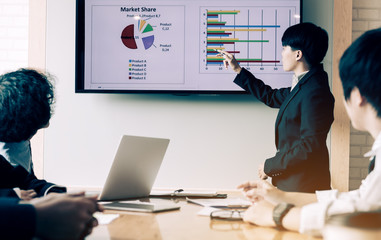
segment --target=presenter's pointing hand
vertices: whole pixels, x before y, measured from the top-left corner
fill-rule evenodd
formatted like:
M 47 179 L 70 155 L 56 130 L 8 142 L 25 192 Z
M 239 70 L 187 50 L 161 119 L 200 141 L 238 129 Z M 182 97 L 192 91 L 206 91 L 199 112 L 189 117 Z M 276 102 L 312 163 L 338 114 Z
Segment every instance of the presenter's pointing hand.
M 224 58 L 223 62 L 226 69 L 230 66 L 234 72 L 235 71 L 238 75 L 240 73 L 242 69 L 235 58 L 232 54 L 225 51 L 219 50 L 215 50 L 219 52 L 218 57 L 222 57 Z

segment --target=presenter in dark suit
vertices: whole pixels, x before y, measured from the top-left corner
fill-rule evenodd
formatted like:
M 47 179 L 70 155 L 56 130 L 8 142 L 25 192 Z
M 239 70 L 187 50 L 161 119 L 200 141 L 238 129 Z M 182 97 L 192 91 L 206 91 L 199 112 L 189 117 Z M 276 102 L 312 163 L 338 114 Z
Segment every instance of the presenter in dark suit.
M 285 191 L 302 192 L 313 192 L 320 190 L 330 189 L 329 155 L 326 143 L 327 135 L 333 121 L 334 98 L 330 91 L 328 76 L 321 63 L 328 49 L 328 36 L 325 30 L 311 23 L 302 23 L 290 27 L 286 30 L 282 38 L 283 49 L 282 55 L 283 70 L 294 72 L 292 86 L 287 88 L 273 89 L 244 68 L 240 67 L 233 55 L 227 52 L 221 51 L 219 55 L 224 57 L 225 68 L 229 66 L 238 74 L 234 81 L 238 85 L 268 106 L 279 109 L 275 125 L 275 142 L 277 150 L 275 156 L 267 159 L 259 167 L 258 172 L 260 179 L 272 178 L 272 184 Z

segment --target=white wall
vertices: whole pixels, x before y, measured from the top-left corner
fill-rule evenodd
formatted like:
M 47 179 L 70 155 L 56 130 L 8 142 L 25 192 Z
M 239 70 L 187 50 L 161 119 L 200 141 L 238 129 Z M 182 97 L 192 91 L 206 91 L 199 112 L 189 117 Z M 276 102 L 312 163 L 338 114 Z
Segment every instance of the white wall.
M 224 95 L 218 96 L 177 96 L 165 94 L 152 95 L 146 94 L 74 94 L 75 28 L 75 0 L 48 0 L 47 47 L 47 69 L 57 77 L 57 101 L 55 114 L 52 119 L 50 127 L 45 131 L 45 160 L 44 177 L 50 181 L 70 186 L 89 186 L 98 187 L 102 186 L 106 177 L 121 134 L 127 134 L 170 138 L 171 142 L 155 184 L 159 188 L 215 188 L 220 189 L 233 188 L 242 181 L 257 178 L 257 166 L 275 153 L 274 134 L 274 126 L 277 110 L 271 109 L 249 96 Z M 325 8 L 317 10 L 324 13 L 324 20 L 332 18 L 330 10 L 333 4 L 328 0 L 322 2 Z M 304 18 L 307 21 L 311 21 L 320 13 L 315 10 Z M 328 26 L 332 26 L 331 22 L 327 22 Z
M 16 1 L 12 0 L 0 0 L 0 74 L 18 69 L 22 67 L 27 67 L 28 61 L 28 15 L 28 0 L 20 0 Z

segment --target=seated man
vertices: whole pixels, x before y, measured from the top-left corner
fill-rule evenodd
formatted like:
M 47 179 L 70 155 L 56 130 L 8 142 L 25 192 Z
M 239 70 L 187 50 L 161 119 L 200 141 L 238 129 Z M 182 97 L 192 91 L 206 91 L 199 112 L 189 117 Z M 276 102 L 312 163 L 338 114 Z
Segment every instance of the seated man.
M 313 193 L 301 193 L 281 191 L 265 181 L 247 182 L 237 187 L 243 188 L 247 196 L 258 202 L 247 210 L 244 220 L 262 226 L 277 226 L 310 234 L 319 235 L 328 217 L 335 214 L 363 211 L 381 210 L 381 82 L 381 28 L 366 32 L 351 45 L 344 53 L 340 61 L 339 69 L 344 93 L 346 109 L 354 128 L 369 132 L 375 140 L 370 154 L 372 158 L 371 165 L 373 169 L 362 183 L 359 189 L 341 193 L 336 190 L 320 191 Z
M 0 76 L 0 142 L 16 143 L 27 142 L 40 129 L 48 126 L 52 111 L 51 106 L 54 100 L 54 89 L 48 77 L 34 70 L 20 69 L 20 70 L 4 74 Z M 36 197 L 43 196 L 51 192 L 57 192 L 59 193 L 66 192 L 66 188 L 58 186 L 36 178 L 33 171 L 29 172 L 21 165 L 12 166 L 10 162 L 0 155 L 0 196 L 13 197 L 19 197 L 26 200 Z
M 92 216 L 95 211 L 102 211 L 102 207 L 97 204 L 97 197 L 84 197 L 82 193 L 73 195 L 59 194 L 53 194 L 39 199 L 35 199 L 30 202 L 20 202 L 15 198 L 0 198 L 0 230 L 2 239 L 31 239 L 38 236 L 38 239 L 81 239 L 90 234 L 93 228 L 98 225 L 97 220 Z

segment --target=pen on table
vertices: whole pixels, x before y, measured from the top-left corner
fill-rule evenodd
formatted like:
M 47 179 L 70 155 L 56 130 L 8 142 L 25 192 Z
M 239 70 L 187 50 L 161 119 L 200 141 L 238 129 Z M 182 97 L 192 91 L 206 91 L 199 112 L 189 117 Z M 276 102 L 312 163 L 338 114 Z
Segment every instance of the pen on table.
M 227 208 L 248 208 L 248 206 L 247 205 L 237 204 L 229 204 L 228 203 Z
M 178 189 L 174 191 L 172 195 L 173 196 L 175 196 L 179 193 L 185 191 L 182 189 Z

